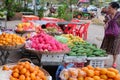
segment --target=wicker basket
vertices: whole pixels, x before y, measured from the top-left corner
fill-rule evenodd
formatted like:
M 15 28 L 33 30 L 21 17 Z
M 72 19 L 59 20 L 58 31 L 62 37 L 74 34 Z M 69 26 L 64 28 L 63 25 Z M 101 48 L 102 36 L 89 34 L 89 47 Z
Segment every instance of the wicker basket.
M 45 75 L 47 78 L 47 80 L 52 80 L 52 78 L 50 74 L 44 69 L 40 67 L 39 67 L 41 71 L 43 71 Z M 21 62 L 28 61 L 34 66 L 34 65 L 31 60 L 27 58 L 22 58 L 24 59 L 21 59 L 17 62 Z M 8 63 L 10 64 L 6 64 L 6 66 L 11 67 L 15 66 L 17 63 Z M 0 66 L 1 71 L 4 65 L 2 66 Z
M 69 50 L 64 50 L 59 52 L 55 52 L 43 51 L 39 51 L 31 49 L 26 49 L 26 51 L 38 54 L 65 54 L 69 53 Z
M 48 32 L 46 33 L 53 36 L 58 35 L 62 35 L 64 33 L 60 32 Z
M 15 30 L 15 32 L 19 34 L 23 34 L 27 33 L 36 32 L 34 30 L 26 31 L 19 31 Z
M 10 46 L 0 46 L 0 50 L 14 50 L 19 49 L 25 46 L 23 45 L 25 44 L 20 44 L 22 45 Z

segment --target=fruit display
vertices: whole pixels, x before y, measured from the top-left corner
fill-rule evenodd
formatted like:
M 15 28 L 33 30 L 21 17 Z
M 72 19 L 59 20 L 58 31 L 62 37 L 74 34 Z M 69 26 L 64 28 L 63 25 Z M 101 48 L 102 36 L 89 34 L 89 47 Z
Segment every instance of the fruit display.
M 63 44 L 58 41 L 53 37 L 45 33 L 40 33 L 36 35 L 29 39 L 26 43 L 26 49 L 30 49 L 40 51 L 53 52 L 60 52 L 69 51 L 69 49 L 66 44 Z
M 67 44 L 69 45 L 73 45 L 74 42 L 84 42 L 84 40 L 78 36 L 75 36 L 71 34 L 63 34 L 62 36 L 67 38 L 68 40 Z
M 0 46 L 14 46 L 21 45 L 25 43 L 25 38 L 23 38 L 15 34 L 11 34 L 3 32 L 0 36 Z
M 101 68 L 97 67 L 95 68 L 89 65 L 88 66 L 81 68 L 72 68 L 64 69 L 61 71 L 59 77 L 60 75 L 61 80 L 120 80 L 120 74 L 118 70 L 113 68 Z
M 19 23 L 16 28 L 16 31 L 35 31 L 35 26 L 31 23 Z
M 74 42 L 74 46 L 70 46 L 71 51 L 70 52 L 68 55 L 71 56 L 81 56 L 94 57 L 102 57 L 107 56 L 106 51 L 105 51 L 101 49 L 96 48 L 96 47 L 89 43 L 85 42 L 84 43 L 82 42 Z
M 46 76 L 45 72 L 43 72 L 42 68 L 39 68 L 39 67 L 32 64 L 27 61 L 25 62 L 19 62 L 13 66 L 14 65 L 10 66 L 4 65 L 2 69 L 4 71 L 12 71 L 11 75 L 9 76 L 9 80 L 47 80 L 47 76 Z M 7 74 L 6 76 L 8 76 Z

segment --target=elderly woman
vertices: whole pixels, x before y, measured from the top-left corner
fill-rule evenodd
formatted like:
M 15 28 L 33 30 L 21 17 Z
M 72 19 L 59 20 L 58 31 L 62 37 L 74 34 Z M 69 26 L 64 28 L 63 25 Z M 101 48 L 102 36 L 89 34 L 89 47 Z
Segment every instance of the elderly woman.
M 109 36 L 105 35 L 102 43 L 101 48 L 102 49 L 106 50 L 107 54 L 111 54 L 113 56 L 113 60 L 112 67 L 116 68 L 117 64 L 116 63 L 117 58 L 120 51 L 120 32 L 119 35 L 114 37 L 113 36 Z M 114 21 L 118 26 L 119 28 L 120 26 L 120 12 L 119 12 L 116 10 L 120 7 L 118 3 L 116 2 L 111 2 L 108 7 L 107 14 L 108 12 L 107 19 L 105 21 L 106 26 L 105 29 L 106 32 L 106 29 L 110 26 L 112 25 L 108 24 L 110 22 L 114 19 L 116 21 Z

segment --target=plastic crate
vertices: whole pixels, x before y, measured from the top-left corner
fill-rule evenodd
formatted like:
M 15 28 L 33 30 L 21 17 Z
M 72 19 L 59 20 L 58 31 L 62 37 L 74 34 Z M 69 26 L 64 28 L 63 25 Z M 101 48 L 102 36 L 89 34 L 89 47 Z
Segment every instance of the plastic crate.
M 74 62 L 78 62 L 78 63 L 82 62 L 86 62 L 87 58 L 86 56 L 71 56 L 65 55 L 63 60 L 65 63 Z
M 93 66 L 94 67 L 99 67 L 103 68 L 104 66 L 104 61 L 110 57 L 108 56 L 104 57 L 88 57 L 87 59 L 89 63 L 89 65 Z
M 44 65 L 59 65 L 63 63 L 63 60 L 64 54 L 42 54 L 41 60 L 41 64 Z
M 84 67 L 85 62 L 70 62 L 68 63 L 64 63 L 64 67 L 65 66 L 71 63 L 75 65 L 72 67 L 80 67 L 80 68 Z
M 84 65 L 86 61 L 87 57 L 85 56 L 69 56 L 65 55 L 63 60 L 64 62 L 64 66 L 65 66 L 71 63 L 74 64 L 74 67 L 84 67 Z

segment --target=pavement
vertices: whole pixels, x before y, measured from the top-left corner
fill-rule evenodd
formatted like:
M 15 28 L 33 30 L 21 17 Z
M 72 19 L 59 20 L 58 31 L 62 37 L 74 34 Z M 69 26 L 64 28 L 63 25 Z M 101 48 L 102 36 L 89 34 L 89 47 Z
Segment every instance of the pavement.
M 92 44 L 96 44 L 98 48 L 99 48 L 102 42 L 104 34 L 104 29 L 103 25 L 98 25 L 90 24 L 89 28 L 88 29 L 88 37 L 87 41 Z M 10 56 L 9 56 L 7 64 L 8 63 L 12 62 L 16 62 L 21 58 L 21 54 L 20 53 L 16 53 L 15 51 L 13 52 L 11 52 Z M 20 20 L 15 20 L 17 21 L 8 21 L 7 24 L 7 28 L 13 28 L 14 29 L 17 24 L 21 22 Z M 112 59 L 113 60 L 111 55 L 110 54 L 110 58 L 106 60 L 107 64 L 108 65 L 104 67 L 111 67 L 112 63 Z M 118 55 L 117 64 L 118 64 L 117 68 L 120 72 L 120 61 L 119 63 L 120 59 L 120 55 Z

